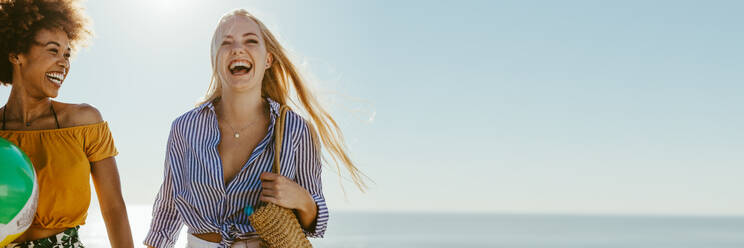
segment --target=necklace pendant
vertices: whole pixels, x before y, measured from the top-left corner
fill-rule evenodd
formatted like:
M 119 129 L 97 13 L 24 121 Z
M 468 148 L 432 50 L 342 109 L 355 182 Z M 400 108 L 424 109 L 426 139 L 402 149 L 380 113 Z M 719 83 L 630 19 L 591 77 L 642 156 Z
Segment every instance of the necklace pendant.
M 27 122 L 24 124 L 28 127 L 31 126 L 31 122 Z
M 239 138 L 240 136 L 240 135 L 237 131 L 234 135 L 235 138 Z

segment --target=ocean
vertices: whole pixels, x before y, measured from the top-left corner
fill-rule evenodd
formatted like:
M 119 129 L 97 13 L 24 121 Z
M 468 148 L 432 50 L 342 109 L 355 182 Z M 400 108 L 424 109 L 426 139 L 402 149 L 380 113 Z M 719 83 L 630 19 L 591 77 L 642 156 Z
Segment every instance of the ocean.
M 517 248 L 564 248 L 573 247 L 624 248 L 744 248 L 744 217 L 648 216 L 634 216 L 501 214 L 414 213 L 332 212 L 325 238 L 310 240 L 315 247 L 346 248 L 386 247 L 391 248 L 416 247 L 494 247 Z M 99 211 L 92 203 L 87 223 L 81 229 L 81 239 L 87 247 L 109 247 L 106 230 Z M 127 206 L 136 247 L 143 247 L 142 242 L 148 230 L 151 217 L 151 207 L 143 205 Z M 176 247 L 185 247 L 186 226 L 181 231 Z

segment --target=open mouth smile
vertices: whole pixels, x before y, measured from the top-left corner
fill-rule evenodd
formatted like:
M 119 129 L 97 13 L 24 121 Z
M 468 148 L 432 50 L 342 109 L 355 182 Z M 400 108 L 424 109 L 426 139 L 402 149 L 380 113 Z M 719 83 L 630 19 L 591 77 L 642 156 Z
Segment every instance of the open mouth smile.
M 234 76 L 240 76 L 248 74 L 251 70 L 253 66 L 251 62 L 247 60 L 234 60 L 232 61 L 231 61 L 228 67 L 229 72 Z
M 65 77 L 64 73 L 60 72 L 47 72 L 46 75 L 47 79 L 58 86 L 61 86 L 63 81 L 64 81 Z

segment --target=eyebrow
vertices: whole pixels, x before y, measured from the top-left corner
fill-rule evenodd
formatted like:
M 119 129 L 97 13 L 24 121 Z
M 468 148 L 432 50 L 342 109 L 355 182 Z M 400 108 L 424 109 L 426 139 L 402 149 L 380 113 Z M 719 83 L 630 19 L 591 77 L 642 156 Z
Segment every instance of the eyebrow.
M 61 47 L 61 46 L 58 42 L 52 41 L 47 42 L 44 46 L 47 46 L 51 44 L 51 45 L 55 45 L 59 47 Z M 67 51 L 71 51 L 71 48 L 69 47 L 68 46 Z
M 250 32 L 251 33 L 246 33 L 241 36 L 243 37 L 249 36 L 251 35 L 258 36 L 257 34 Z M 228 38 L 234 38 L 230 35 L 226 35 L 223 37 Z

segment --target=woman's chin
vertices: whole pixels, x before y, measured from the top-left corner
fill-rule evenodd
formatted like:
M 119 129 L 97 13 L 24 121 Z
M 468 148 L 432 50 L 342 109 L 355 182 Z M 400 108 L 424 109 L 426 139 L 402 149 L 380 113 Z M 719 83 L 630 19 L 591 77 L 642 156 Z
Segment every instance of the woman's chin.
M 59 93 L 59 89 L 44 89 L 42 92 L 43 96 L 51 98 L 55 98 L 57 97 Z
M 248 92 L 251 91 L 257 87 L 261 83 L 253 82 L 250 80 L 231 80 L 226 84 L 228 85 L 230 90 L 236 93 Z

